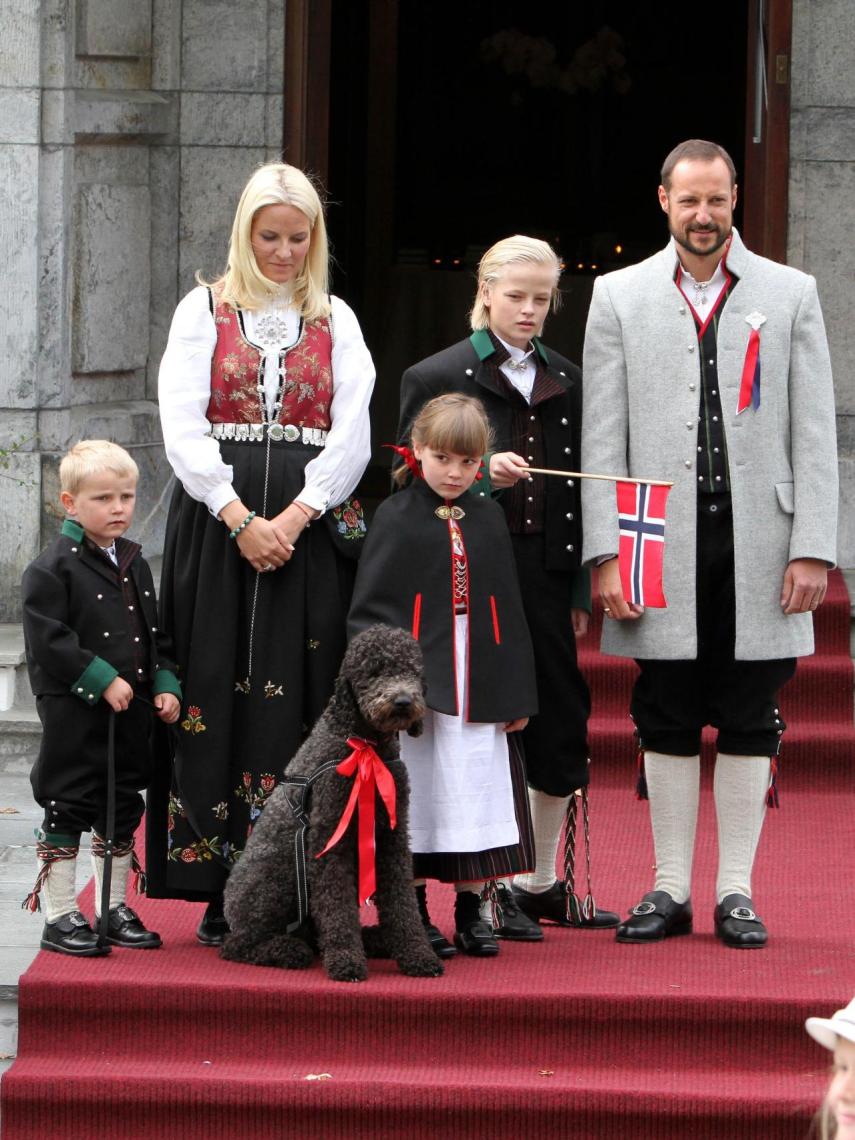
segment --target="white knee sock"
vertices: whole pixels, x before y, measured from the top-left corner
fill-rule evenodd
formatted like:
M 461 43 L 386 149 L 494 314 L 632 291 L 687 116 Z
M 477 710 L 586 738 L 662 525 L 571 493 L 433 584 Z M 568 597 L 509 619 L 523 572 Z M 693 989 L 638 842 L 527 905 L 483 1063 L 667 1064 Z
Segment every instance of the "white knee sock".
M 125 902 L 127 882 L 132 860 L 132 852 L 122 856 L 113 856 L 110 883 L 110 892 L 109 905 L 111 909 Z M 100 917 L 102 887 L 105 861 L 103 857 L 91 853 L 91 861 L 95 879 L 95 909 L 96 917 Z
M 656 860 L 655 890 L 666 891 L 678 904 L 687 901 L 691 893 L 691 879 L 699 796 L 700 756 L 673 756 L 647 751 L 644 755 L 645 773 L 649 799 Z
M 76 858 L 59 859 L 52 861 L 42 889 L 46 921 L 51 924 L 64 915 L 78 909 L 76 898 Z
M 719 853 L 719 863 L 716 890 L 718 903 L 729 894 L 738 893 L 751 897 L 751 873 L 766 811 L 766 798 L 769 786 L 771 762 L 769 756 L 738 756 L 718 753 L 714 777 L 714 794 L 717 816 Z
M 528 791 L 535 845 L 536 865 L 534 872 L 516 876 L 514 882 L 523 889 L 532 893 L 542 893 L 549 889 L 556 880 L 556 860 L 561 833 L 570 797 L 556 797 L 529 787 Z

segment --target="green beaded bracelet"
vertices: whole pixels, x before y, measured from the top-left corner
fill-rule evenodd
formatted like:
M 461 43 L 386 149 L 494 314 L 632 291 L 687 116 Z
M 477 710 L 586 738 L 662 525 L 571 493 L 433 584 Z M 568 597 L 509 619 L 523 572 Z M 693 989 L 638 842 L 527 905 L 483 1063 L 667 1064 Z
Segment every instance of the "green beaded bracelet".
M 251 511 L 246 517 L 241 524 L 229 532 L 229 538 L 233 540 L 236 539 L 237 535 L 246 528 L 249 523 L 256 517 L 256 511 Z

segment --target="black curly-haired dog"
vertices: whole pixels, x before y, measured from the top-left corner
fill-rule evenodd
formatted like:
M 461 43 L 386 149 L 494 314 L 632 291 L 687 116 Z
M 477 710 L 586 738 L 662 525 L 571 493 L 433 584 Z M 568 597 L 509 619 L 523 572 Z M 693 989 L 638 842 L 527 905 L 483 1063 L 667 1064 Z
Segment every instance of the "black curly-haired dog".
M 425 712 L 422 656 L 418 644 L 403 630 L 376 625 L 354 637 L 346 651 L 331 700 L 310 735 L 286 769 L 284 779 L 272 793 L 225 887 L 225 913 L 230 929 L 221 949 L 223 958 L 259 965 L 300 968 L 311 965 L 316 944 L 329 977 L 335 980 L 355 981 L 367 978 L 366 957 L 393 957 L 403 973 L 413 976 L 438 976 L 443 970 L 428 940 L 416 903 L 408 835 L 409 782 L 400 758 L 397 732 L 404 730 L 417 736 Z M 369 739 L 395 781 L 397 826 L 392 830 L 386 808 L 375 792 L 376 882 L 377 926 L 360 927 L 357 884 L 358 862 L 356 813 L 339 842 L 320 858 L 316 857 L 330 840 L 348 803 L 354 778 L 340 775 L 334 766 L 351 753 L 350 738 Z M 294 853 L 300 848 L 301 818 L 305 824 L 305 878 Z M 309 917 L 301 924 L 301 902 Z

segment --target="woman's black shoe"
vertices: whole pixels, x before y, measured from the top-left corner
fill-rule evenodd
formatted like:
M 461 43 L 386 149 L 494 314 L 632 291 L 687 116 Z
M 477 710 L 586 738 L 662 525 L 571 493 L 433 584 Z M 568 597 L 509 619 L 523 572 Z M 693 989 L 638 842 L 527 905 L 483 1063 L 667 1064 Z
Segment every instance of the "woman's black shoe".
M 196 931 L 196 938 L 201 944 L 211 946 L 218 946 L 222 944 L 226 935 L 229 931 L 228 923 L 224 916 L 222 895 L 208 903 L 204 915 Z

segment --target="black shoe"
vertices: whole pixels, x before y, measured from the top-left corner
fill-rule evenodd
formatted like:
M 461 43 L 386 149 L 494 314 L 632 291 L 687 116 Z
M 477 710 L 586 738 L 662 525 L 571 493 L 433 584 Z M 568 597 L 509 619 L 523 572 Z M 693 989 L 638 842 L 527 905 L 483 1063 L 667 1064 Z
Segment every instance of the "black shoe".
M 163 944 L 159 934 L 146 928 L 135 912 L 124 903 L 111 908 L 108 915 L 108 926 L 107 941 L 112 945 L 124 947 L 145 949 L 158 948 Z
M 456 956 L 457 952 L 455 946 L 450 943 L 438 928 L 431 922 L 427 906 L 426 895 L 426 887 L 423 883 L 414 888 L 418 909 L 432 949 L 438 958 L 444 959 Z
M 43 949 L 76 956 L 104 956 L 111 952 L 109 946 L 99 946 L 97 936 L 83 915 L 78 911 L 72 911 L 62 916 L 53 923 L 46 923 L 43 930 L 40 944 Z
M 751 898 L 735 892 L 727 896 L 717 906 L 714 913 L 715 933 L 728 947 L 740 949 L 763 948 L 768 940 L 768 933 L 762 921 L 754 912 Z
M 218 946 L 222 944 L 230 929 L 223 912 L 223 902 L 221 897 L 213 900 L 207 905 L 205 913 L 196 931 L 196 938 L 201 944 L 211 946 Z
M 474 892 L 464 891 L 457 893 L 455 903 L 455 921 L 456 931 L 454 937 L 455 944 L 465 955 L 491 957 L 499 954 L 499 947 L 493 935 L 492 927 L 480 918 L 480 896 Z
M 692 912 L 691 899 L 679 904 L 665 891 L 654 891 L 646 893 L 641 902 L 629 911 L 630 917 L 620 924 L 616 933 L 616 941 L 628 943 L 646 943 L 660 941 L 667 937 L 690 934 L 692 930 Z
M 528 917 L 518 905 L 512 892 L 506 886 L 499 884 L 497 888 L 497 897 L 499 917 L 499 925 L 495 927 L 493 932 L 495 937 L 508 940 L 523 941 L 542 941 L 544 936 L 542 930 L 537 922 Z
M 592 917 L 586 918 L 580 915 L 578 922 L 568 918 L 566 885 L 563 880 L 556 880 L 550 888 L 543 892 L 529 892 L 513 883 L 512 889 L 515 900 L 520 909 L 531 919 L 536 922 L 545 921 L 565 927 L 584 929 L 611 928 L 619 924 L 621 918 L 614 912 L 598 909 Z

